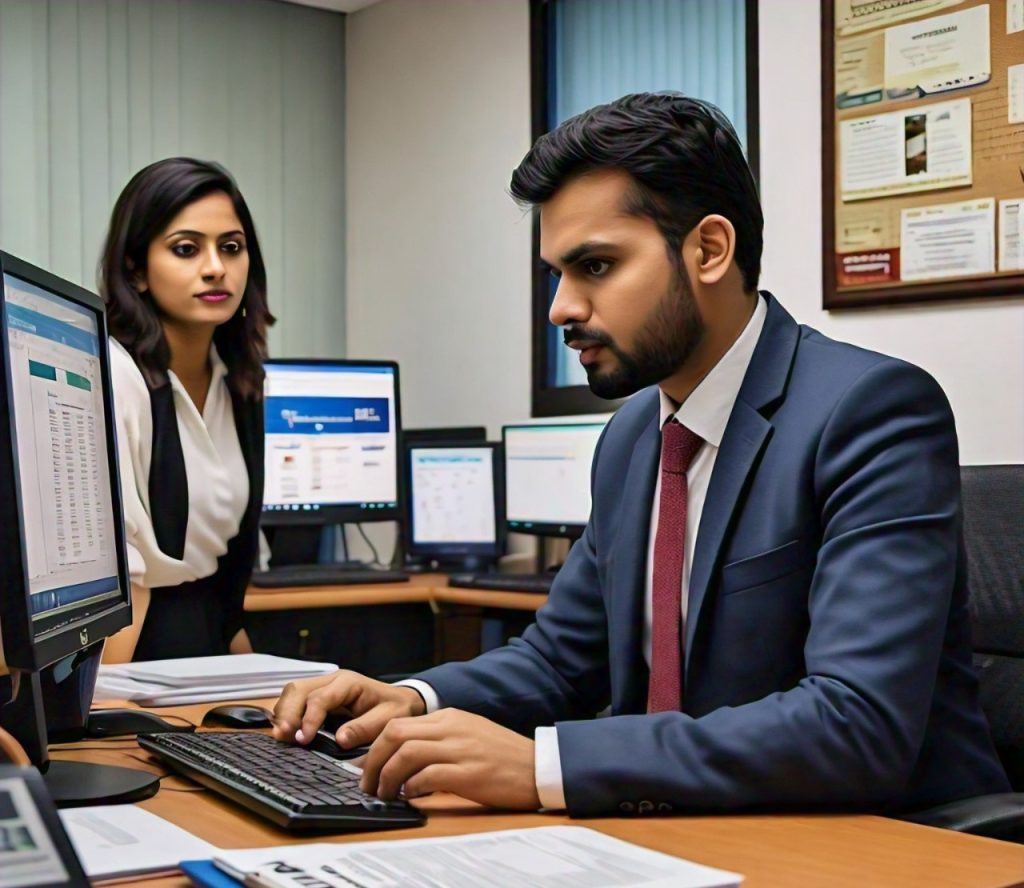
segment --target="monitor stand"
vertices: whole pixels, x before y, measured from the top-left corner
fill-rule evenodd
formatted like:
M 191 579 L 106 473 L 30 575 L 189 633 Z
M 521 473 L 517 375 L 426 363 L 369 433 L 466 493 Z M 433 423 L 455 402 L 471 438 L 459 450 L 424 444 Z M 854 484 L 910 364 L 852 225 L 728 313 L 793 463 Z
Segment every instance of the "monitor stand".
M 47 752 L 48 726 L 52 726 L 53 740 L 62 742 L 82 739 L 102 651 L 102 642 L 97 644 L 40 672 L 21 672 L 18 676 L 18 694 L 10 703 L 0 709 L 0 724 L 21 744 L 33 765 L 39 769 L 52 799 L 60 807 L 134 802 L 152 796 L 159 787 L 159 775 L 136 769 L 80 762 L 50 760 Z

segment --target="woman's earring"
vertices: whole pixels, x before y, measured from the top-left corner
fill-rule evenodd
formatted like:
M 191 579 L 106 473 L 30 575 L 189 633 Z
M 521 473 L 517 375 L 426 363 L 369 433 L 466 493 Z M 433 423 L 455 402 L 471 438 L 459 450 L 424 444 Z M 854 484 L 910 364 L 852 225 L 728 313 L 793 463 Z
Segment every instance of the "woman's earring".
M 247 318 L 247 310 L 245 306 L 243 306 L 242 309 L 241 314 L 243 318 Z

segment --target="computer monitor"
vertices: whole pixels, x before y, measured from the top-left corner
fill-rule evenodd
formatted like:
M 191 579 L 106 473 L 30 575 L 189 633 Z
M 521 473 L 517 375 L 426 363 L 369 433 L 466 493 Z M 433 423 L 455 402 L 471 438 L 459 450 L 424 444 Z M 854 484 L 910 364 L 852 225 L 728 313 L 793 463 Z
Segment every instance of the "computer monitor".
M 499 444 L 467 443 L 436 444 L 424 443 L 406 447 L 407 532 L 406 553 L 414 559 L 467 570 L 477 570 L 492 564 L 502 553 L 502 464 Z
M 1 691 L 15 696 L 11 703 L 0 708 L 0 724 L 20 742 L 35 765 L 43 771 L 54 800 L 112 799 L 125 792 L 135 799 L 154 790 L 153 776 L 144 772 L 48 762 L 47 739 L 76 739 L 83 735 L 104 638 L 131 623 L 131 594 L 124 540 L 105 316 L 101 301 L 91 293 L 5 253 L 0 253 L 3 289 L 0 301 L 0 412 L 5 422 L 0 437 L 0 663 L 10 675 Z
M 396 520 L 401 517 L 399 443 L 401 434 L 398 365 L 393 361 L 288 359 L 265 362 L 265 487 L 262 520 L 263 525 L 321 525 L 369 521 Z
M 505 518 L 508 532 L 575 538 L 581 535 L 589 518 L 591 503 L 590 488 L 591 466 L 596 446 L 605 424 L 600 423 L 505 425 L 503 429 L 505 476 Z

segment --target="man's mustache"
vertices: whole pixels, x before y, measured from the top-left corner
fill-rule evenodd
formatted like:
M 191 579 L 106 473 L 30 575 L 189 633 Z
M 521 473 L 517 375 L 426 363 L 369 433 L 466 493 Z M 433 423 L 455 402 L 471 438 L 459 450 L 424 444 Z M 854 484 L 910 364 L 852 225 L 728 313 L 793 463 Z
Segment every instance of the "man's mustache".
M 569 325 L 563 329 L 563 336 L 564 344 L 568 346 L 573 342 L 580 341 L 592 342 L 600 345 L 609 346 L 613 345 L 613 339 L 606 333 L 585 327 L 581 325 Z

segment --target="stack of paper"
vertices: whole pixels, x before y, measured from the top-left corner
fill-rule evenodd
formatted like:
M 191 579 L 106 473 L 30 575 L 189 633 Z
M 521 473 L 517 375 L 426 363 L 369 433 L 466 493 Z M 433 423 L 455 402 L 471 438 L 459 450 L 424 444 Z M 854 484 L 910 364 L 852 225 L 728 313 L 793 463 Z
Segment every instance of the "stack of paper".
M 651 888 L 733 888 L 741 883 L 743 877 L 643 848 L 587 828 L 570 826 L 554 826 L 490 832 L 462 836 L 334 845 L 317 844 L 218 852 L 213 859 L 219 871 L 252 888 L 353 888 L 456 888 L 486 884 L 490 888 L 563 888 L 568 885 L 607 888 L 614 886 L 641 886 Z M 208 887 L 224 882 L 211 877 L 207 868 L 186 863 L 182 868 L 196 883 Z
M 288 681 L 331 673 L 339 668 L 333 664 L 296 660 L 264 654 L 242 654 L 221 656 L 189 658 L 101 666 L 94 696 L 96 700 L 132 700 L 144 706 L 163 706 L 277 695 Z

